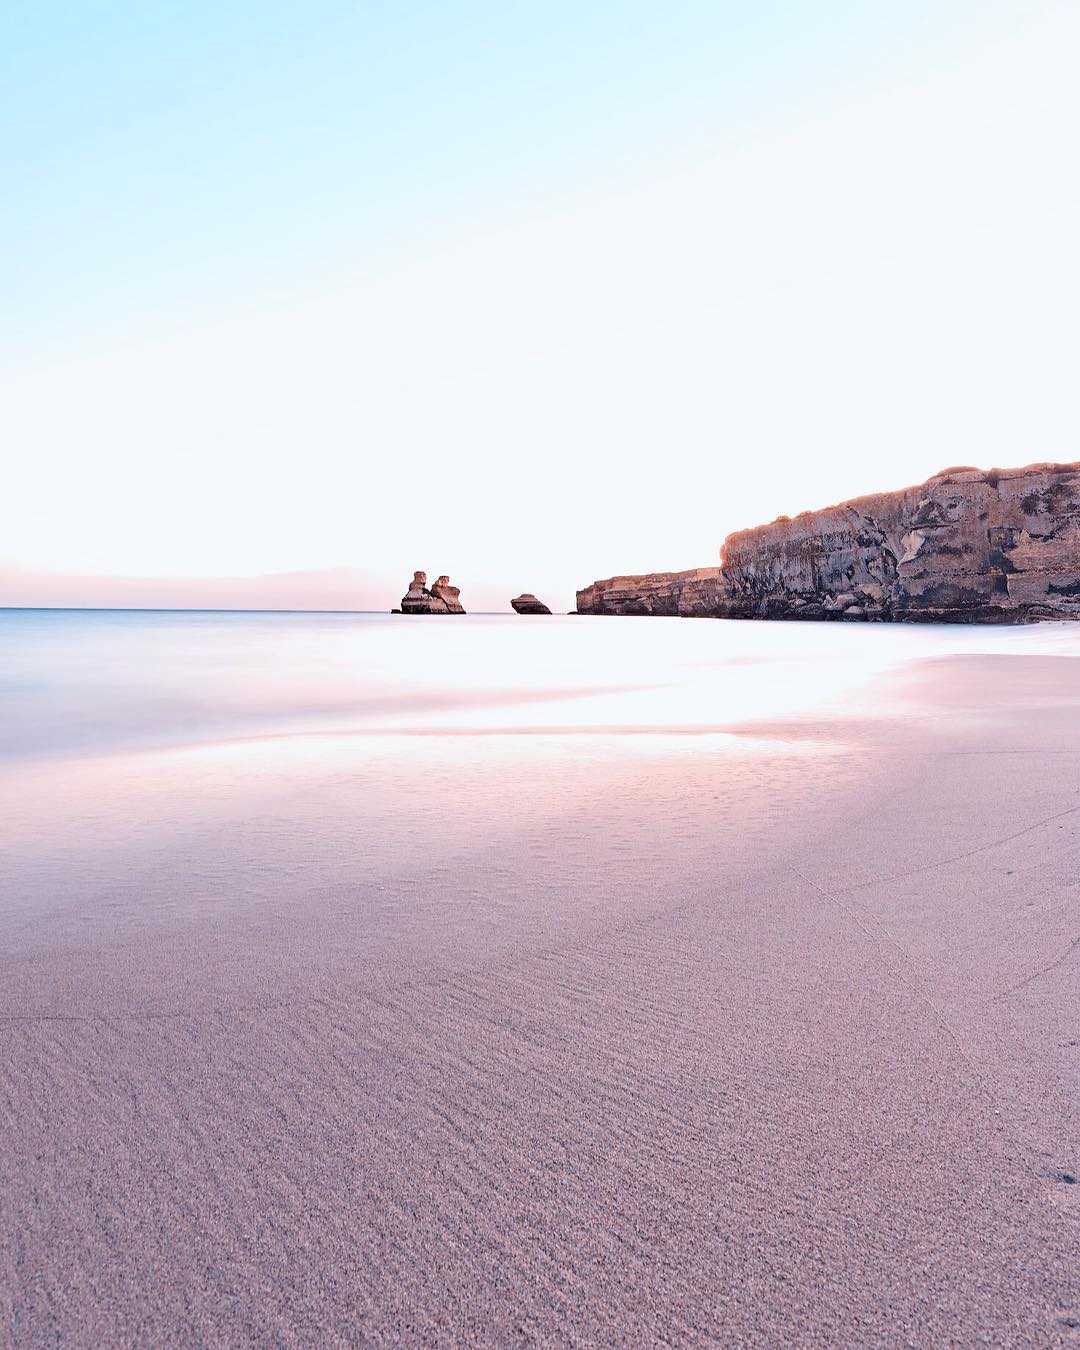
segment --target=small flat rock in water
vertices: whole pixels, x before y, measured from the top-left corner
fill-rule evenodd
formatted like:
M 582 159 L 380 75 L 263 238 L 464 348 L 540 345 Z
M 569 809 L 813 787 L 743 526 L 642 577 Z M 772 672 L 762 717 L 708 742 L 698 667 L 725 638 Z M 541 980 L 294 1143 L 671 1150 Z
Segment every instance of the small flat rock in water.
M 550 615 L 552 611 L 544 604 L 538 600 L 536 596 L 530 593 L 524 593 L 510 601 L 512 606 L 518 614 L 539 614 Z

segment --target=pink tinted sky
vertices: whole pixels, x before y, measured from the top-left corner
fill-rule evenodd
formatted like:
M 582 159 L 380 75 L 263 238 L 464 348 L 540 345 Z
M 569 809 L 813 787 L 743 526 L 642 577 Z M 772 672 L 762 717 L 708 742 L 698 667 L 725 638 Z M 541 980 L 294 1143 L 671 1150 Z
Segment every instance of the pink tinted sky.
M 393 589 L 372 576 L 345 567 L 319 572 L 300 572 L 255 576 L 192 578 L 70 576 L 62 574 L 24 572 L 13 568 L 0 573 L 0 594 L 7 605 L 33 607 L 107 608 L 346 609 L 364 608 L 360 601 Z

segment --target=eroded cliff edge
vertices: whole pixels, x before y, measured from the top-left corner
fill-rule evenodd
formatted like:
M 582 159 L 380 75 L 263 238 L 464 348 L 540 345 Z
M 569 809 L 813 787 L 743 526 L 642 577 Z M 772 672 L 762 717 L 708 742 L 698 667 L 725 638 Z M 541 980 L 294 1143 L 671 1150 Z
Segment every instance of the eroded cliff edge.
M 748 618 L 963 622 L 1026 622 L 1041 619 L 1080 618 L 1080 462 L 986 471 L 970 468 L 950 468 L 916 487 L 868 496 L 729 535 L 722 546 L 720 566 L 683 572 L 614 577 L 577 591 L 577 611 L 586 614 L 653 614 Z

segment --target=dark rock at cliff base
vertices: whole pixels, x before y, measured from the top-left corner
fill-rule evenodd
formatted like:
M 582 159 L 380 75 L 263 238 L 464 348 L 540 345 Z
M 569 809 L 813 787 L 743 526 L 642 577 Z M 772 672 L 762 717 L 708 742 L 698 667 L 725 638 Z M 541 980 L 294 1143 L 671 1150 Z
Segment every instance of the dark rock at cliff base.
M 406 614 L 465 614 L 459 598 L 459 588 L 450 585 L 448 576 L 442 575 L 428 590 L 426 572 L 416 571 L 407 593 L 401 601 L 401 608 L 391 612 Z
M 551 610 L 541 602 L 532 593 L 524 593 L 511 600 L 512 608 L 519 614 L 528 614 L 551 615 Z
M 1080 617 L 1080 462 L 984 471 L 966 467 L 948 469 L 916 487 L 873 495 L 732 534 L 723 542 L 720 568 L 609 578 L 576 593 L 579 613 L 704 615 L 737 618 L 820 619 L 1007 623 Z

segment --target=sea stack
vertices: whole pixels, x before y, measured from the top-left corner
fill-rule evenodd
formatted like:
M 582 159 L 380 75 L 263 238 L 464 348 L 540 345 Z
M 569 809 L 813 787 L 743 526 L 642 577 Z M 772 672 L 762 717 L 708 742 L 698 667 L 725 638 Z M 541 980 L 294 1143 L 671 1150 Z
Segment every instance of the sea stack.
M 536 596 L 530 593 L 524 593 L 511 600 L 512 608 L 519 614 L 537 614 L 550 615 L 552 611 L 544 604 L 538 600 Z
M 450 584 L 449 576 L 440 575 L 431 588 L 431 593 L 433 598 L 442 602 L 445 607 L 445 612 L 453 614 L 464 614 L 465 612 L 460 602 L 460 589 Z
M 459 588 L 451 585 L 448 576 L 442 574 L 429 590 L 427 586 L 427 573 L 416 570 L 407 593 L 402 599 L 400 609 L 392 612 L 406 614 L 465 614 L 459 598 Z

